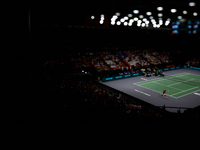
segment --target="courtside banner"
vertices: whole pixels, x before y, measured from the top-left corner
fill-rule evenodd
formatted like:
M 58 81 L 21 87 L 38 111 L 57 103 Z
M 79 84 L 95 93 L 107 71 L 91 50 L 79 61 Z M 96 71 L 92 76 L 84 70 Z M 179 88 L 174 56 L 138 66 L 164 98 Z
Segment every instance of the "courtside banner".
M 128 74 L 115 76 L 109 77 L 105 77 L 101 80 L 104 82 L 105 81 L 109 81 L 114 80 L 127 78 L 137 76 L 142 75 L 142 72 L 137 72 L 139 73 Z
M 133 77 L 137 76 L 142 75 L 142 72 L 137 72 L 139 73 L 127 74 L 121 75 L 109 77 L 106 77 L 102 78 L 102 82 L 114 80 L 128 78 L 129 77 Z M 179 65 L 181 66 L 177 66 L 166 68 L 162 68 L 157 70 L 160 71 L 162 70 L 163 72 L 166 71 L 179 69 L 184 68 L 188 68 L 188 66 L 186 65 Z M 200 68 L 196 67 L 194 67 L 190 66 L 191 69 L 195 69 L 200 70 Z

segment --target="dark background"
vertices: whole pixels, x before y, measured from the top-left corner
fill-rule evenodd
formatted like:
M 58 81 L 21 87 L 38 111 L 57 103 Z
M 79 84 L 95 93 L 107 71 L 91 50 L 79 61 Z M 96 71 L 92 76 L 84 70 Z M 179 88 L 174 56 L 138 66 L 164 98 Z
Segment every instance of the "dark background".
M 159 137 L 166 137 L 171 140 L 171 135 L 175 135 L 172 140 L 180 139 L 177 144 L 182 144 L 180 135 L 188 138 L 192 138 L 192 133 L 197 131 L 197 128 L 193 128 L 193 123 L 197 120 L 192 120 L 188 126 L 178 127 L 188 121 L 171 120 L 155 120 L 138 118 L 134 121 L 126 120 L 123 116 L 117 117 L 114 113 L 105 119 L 107 114 L 98 113 L 99 119 L 90 120 L 95 117 L 95 114 L 84 118 L 84 112 L 81 116 L 79 111 L 74 116 L 68 111 L 56 107 L 54 101 L 59 106 L 56 95 L 48 95 L 50 91 L 45 91 L 46 85 L 42 82 L 42 78 L 43 73 L 40 67 L 41 63 L 50 57 L 62 57 L 71 53 L 76 53 L 103 49 L 107 46 L 107 50 L 118 47 L 122 50 L 131 48 L 136 49 L 162 49 L 173 52 L 178 61 L 184 62 L 186 60 L 199 55 L 199 34 L 194 35 L 184 34 L 172 35 L 170 30 L 143 30 L 136 27 L 110 26 L 107 22 L 106 26 L 92 25 L 88 19 L 92 15 L 99 15 L 103 13 L 107 16 L 111 16 L 117 11 L 121 12 L 122 16 L 127 15 L 133 8 L 137 8 L 144 12 L 151 7 L 161 4 L 165 4 L 166 8 L 171 8 L 172 4 L 176 4 L 176 8 L 186 6 L 183 1 L 149 1 L 145 0 L 125 1 L 79 1 L 53 2 L 28 1 L 25 5 L 17 2 L 12 6 L 8 3 L 4 8 L 2 17 L 5 21 L 1 22 L 4 26 L 1 31 L 3 39 L 1 43 L 3 55 L 2 64 L 6 66 L 2 69 L 5 76 L 4 81 L 5 85 L 7 85 L 3 94 L 6 98 L 1 101 L 7 105 L 1 105 L 1 110 L 6 114 L 11 116 L 2 118 L 7 126 L 11 124 L 18 124 L 6 133 L 14 134 L 15 141 L 20 136 L 29 141 L 34 145 L 34 141 L 48 146 L 59 139 L 63 143 L 70 143 L 72 140 L 75 144 L 81 141 L 86 143 L 86 147 L 95 144 L 96 139 L 99 142 L 112 139 L 113 144 L 117 144 L 116 139 L 119 140 L 123 137 L 133 137 L 128 140 L 129 144 L 132 139 L 139 141 L 149 141 L 154 134 L 158 137 L 154 140 L 161 141 Z M 18 127 L 18 126 L 28 130 L 24 134 Z M 165 131 L 162 126 L 167 123 L 168 127 Z M 175 127 L 169 121 L 174 121 L 174 123 L 179 123 Z M 89 140 L 95 143 L 86 141 L 85 137 L 90 137 Z M 69 118 L 63 119 L 65 112 Z M 199 10 L 198 2 L 196 2 L 197 6 L 195 9 Z M 16 145 L 23 145 L 25 142 L 21 142 Z M 98 125 L 102 126 L 99 131 Z M 78 130 L 75 128 L 78 123 Z M 123 126 L 118 126 L 123 122 Z M 9 71 L 8 75 L 4 73 Z M 6 122 L 7 118 L 10 122 Z M 135 132 L 136 136 L 132 136 Z M 10 135 L 7 139 L 10 140 Z

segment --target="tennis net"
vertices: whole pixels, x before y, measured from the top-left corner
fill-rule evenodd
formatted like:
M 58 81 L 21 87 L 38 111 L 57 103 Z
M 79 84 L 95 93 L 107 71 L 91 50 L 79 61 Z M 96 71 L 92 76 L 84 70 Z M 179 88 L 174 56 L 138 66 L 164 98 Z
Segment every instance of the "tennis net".
M 195 77 L 194 76 L 190 77 L 179 76 L 167 75 L 165 73 L 164 78 L 166 79 L 173 80 L 178 82 L 182 82 L 183 83 L 192 85 L 197 86 L 199 86 L 200 88 L 200 76 L 198 79 L 197 77 L 199 76 Z

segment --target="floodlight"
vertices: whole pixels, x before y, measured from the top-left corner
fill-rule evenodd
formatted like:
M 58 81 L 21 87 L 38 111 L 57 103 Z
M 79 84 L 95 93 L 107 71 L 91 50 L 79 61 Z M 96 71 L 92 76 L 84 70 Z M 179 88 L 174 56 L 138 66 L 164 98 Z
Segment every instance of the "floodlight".
M 129 24 L 126 22 L 124 22 L 124 25 L 127 26 Z
M 146 12 L 146 13 L 149 17 L 152 13 L 150 12 Z
M 184 9 L 183 14 L 187 14 L 187 11 L 185 10 Z
M 117 21 L 117 25 L 120 25 L 122 23 L 119 21 Z
M 174 13 L 178 10 L 175 9 L 171 9 L 171 12 Z
M 138 21 L 138 18 L 136 17 L 135 16 L 134 21 Z
M 164 15 L 162 13 L 158 13 L 158 17 L 162 17 Z
M 158 12 L 159 11 L 162 11 L 163 9 L 163 7 L 157 7 Z
M 132 14 L 128 14 L 128 17 L 132 17 L 133 15 Z
M 193 16 L 197 16 L 198 15 L 196 11 L 195 13 L 194 11 Z
M 143 15 L 139 15 L 139 18 L 143 18 L 144 16 Z
M 134 15 L 135 14 L 138 14 L 139 12 L 139 10 L 133 10 Z
M 189 2 L 189 6 L 191 7 L 195 6 L 195 2 Z

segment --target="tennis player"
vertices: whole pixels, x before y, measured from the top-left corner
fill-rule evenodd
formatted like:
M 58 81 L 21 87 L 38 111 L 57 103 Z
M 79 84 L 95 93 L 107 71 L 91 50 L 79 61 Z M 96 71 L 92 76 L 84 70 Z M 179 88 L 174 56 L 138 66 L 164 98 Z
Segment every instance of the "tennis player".
M 166 96 L 164 97 L 167 98 L 166 93 L 170 91 L 163 90 L 163 94 L 159 94 L 162 96 Z

